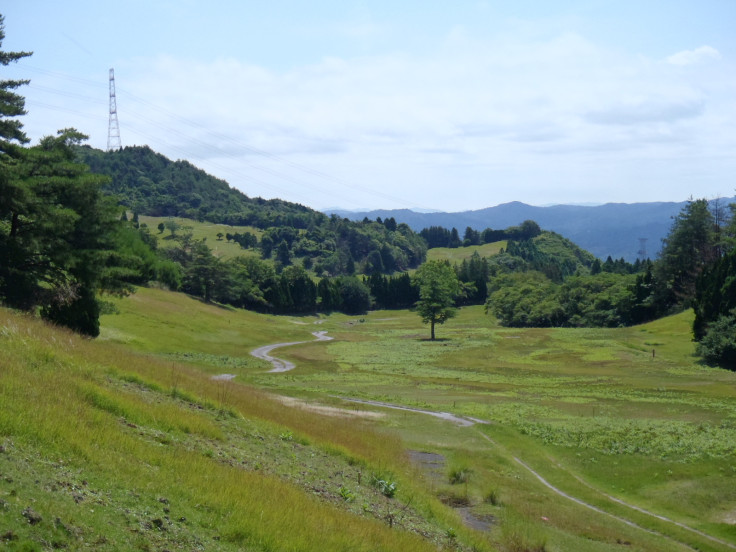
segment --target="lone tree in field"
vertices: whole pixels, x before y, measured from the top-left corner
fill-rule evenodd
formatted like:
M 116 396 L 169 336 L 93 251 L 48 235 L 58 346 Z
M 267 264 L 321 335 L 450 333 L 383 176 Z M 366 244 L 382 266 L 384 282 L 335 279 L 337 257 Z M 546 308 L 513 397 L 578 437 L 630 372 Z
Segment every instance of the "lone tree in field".
M 428 261 L 419 268 L 413 277 L 414 284 L 418 286 L 420 299 L 416 304 L 418 314 L 421 316 L 423 323 L 431 323 L 431 339 L 435 341 L 435 323 L 443 324 L 447 320 L 455 316 L 454 300 L 460 291 L 460 283 L 454 270 L 447 262 L 437 261 Z

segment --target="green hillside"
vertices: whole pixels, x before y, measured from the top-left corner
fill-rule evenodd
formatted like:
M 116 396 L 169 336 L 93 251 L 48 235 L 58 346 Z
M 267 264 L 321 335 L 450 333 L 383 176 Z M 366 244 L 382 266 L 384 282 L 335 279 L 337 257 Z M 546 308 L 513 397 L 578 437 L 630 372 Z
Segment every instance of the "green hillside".
M 79 160 L 89 166 L 92 172 L 109 176 L 111 180 L 105 189 L 121 198 L 123 204 L 136 213 L 154 216 L 179 217 L 242 226 L 256 226 L 261 228 L 286 225 L 302 228 L 323 222 L 327 216 L 300 205 L 280 200 L 253 199 L 228 185 L 225 181 L 212 176 L 183 160 L 173 161 L 145 146 L 134 146 L 107 152 L 84 146 L 76 149 Z
M 278 398 L 243 384 L 217 379 L 191 362 L 172 360 L 171 354 L 152 356 L 133 352 L 146 349 L 140 338 L 162 347 L 162 341 L 151 336 L 151 328 L 178 322 L 196 333 L 181 331 L 170 345 L 189 358 L 226 358 L 222 346 L 238 334 L 251 339 L 288 336 L 289 322 L 208 307 L 177 294 L 147 291 L 125 301 L 140 308 L 130 333 L 111 331 L 130 346 L 114 346 L 112 337 L 93 342 L 0 308 L 0 399 L 0 507 L 2 511 L 2 543 L 7 550 L 77 549 L 114 550 L 435 550 L 445 539 L 446 526 L 458 520 L 431 497 L 411 483 L 396 440 L 379 434 L 347 409 L 342 416 L 325 417 L 307 410 L 285 406 Z M 374 482 L 385 479 L 395 470 L 400 489 L 392 499 Z M 219 325 L 223 332 L 218 337 L 197 332 L 192 320 L 213 331 Z M 252 328 L 271 324 L 275 328 L 254 334 Z M 247 364 L 247 347 L 240 346 L 239 353 Z M 385 516 L 396 514 L 396 523 L 385 523 Z M 218 342 L 214 348 L 201 347 L 205 341 Z
M 246 249 L 234 241 L 228 240 L 223 236 L 228 234 L 245 233 L 250 233 L 258 239 L 263 235 L 262 230 L 249 226 L 237 226 L 208 222 L 204 222 L 178 217 L 155 217 L 143 215 L 139 217 L 140 224 L 145 224 L 157 239 L 158 248 L 173 247 L 177 245 L 177 240 L 173 239 L 170 230 L 157 231 L 158 225 L 173 220 L 181 228 L 181 232 L 191 232 L 194 240 L 206 242 L 215 256 L 221 259 L 230 259 L 237 256 L 244 255 L 260 257 L 260 252 L 254 248 Z
M 736 374 L 696 365 L 690 340 L 690 312 L 639 327 L 616 329 L 502 329 L 478 307 L 467 307 L 441 331 L 442 341 L 430 342 L 416 314 L 409 311 L 377 311 L 362 317 L 278 317 L 209 305 L 176 293 L 140 288 L 135 295 L 114 301 L 119 314 L 103 315 L 101 337 L 93 342 L 6 309 L 0 310 L 0 446 L 0 498 L 5 521 L 2 529 L 9 549 L 82 548 L 89 542 L 97 549 L 350 550 L 609 550 L 626 542 L 630 550 L 727 550 L 736 537 L 733 463 Z M 282 342 L 307 342 L 271 353 L 297 364 L 291 373 L 269 373 L 270 365 L 249 355 L 258 346 Z M 338 397 L 376 401 L 492 422 L 464 427 L 420 413 L 352 403 Z M 429 452 L 442 459 L 439 475 L 407 460 Z M 460 517 L 485 522 L 486 531 L 466 529 Z M 312 343 L 317 328 L 336 340 Z M 596 507 L 602 514 L 564 497 L 559 491 Z M 528 469 L 532 469 L 557 490 L 544 486 Z M 380 480 L 392 482 L 391 498 Z M 634 507 L 682 524 L 661 520 Z
M 138 216 L 175 217 L 237 227 L 249 226 L 262 230 L 258 236 L 257 249 L 267 258 L 278 255 L 282 264 L 306 263 L 308 267 L 315 266 L 318 273 L 336 276 L 356 272 L 371 272 L 391 273 L 417 267 L 426 257 L 426 243 L 405 224 L 397 225 L 394 220 L 354 222 L 326 215 L 298 204 L 276 199 L 251 198 L 185 161 L 172 161 L 148 148 L 135 146 L 108 152 L 79 146 L 75 150 L 79 161 L 88 165 L 93 173 L 107 175 L 110 179 L 103 189 L 118 198 L 122 205 Z

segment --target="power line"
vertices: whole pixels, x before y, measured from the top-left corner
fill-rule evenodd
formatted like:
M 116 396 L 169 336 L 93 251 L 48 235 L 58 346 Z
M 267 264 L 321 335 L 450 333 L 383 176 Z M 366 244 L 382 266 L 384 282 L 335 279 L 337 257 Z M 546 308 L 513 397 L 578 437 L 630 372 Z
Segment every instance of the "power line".
M 407 200 L 367 187 L 356 184 L 306 165 L 290 160 L 271 152 L 247 144 L 228 135 L 214 131 L 207 126 L 138 96 L 122 88 L 117 91 L 126 99 L 125 113 L 141 120 L 147 125 L 160 129 L 168 135 L 176 135 L 206 151 L 211 151 L 282 180 L 297 184 L 303 183 L 295 177 L 289 174 L 282 169 L 291 169 L 303 174 L 314 177 L 325 182 L 339 185 L 339 190 L 353 190 L 371 196 L 408 206 Z M 203 136 L 216 139 L 223 143 L 234 145 L 235 151 L 251 153 L 262 159 L 277 164 L 280 168 L 268 167 L 244 160 L 242 155 L 221 150 L 208 141 L 190 136 L 175 127 L 160 121 L 156 122 L 148 115 L 140 114 L 129 108 L 133 103 L 141 105 L 172 120 L 202 132 Z M 107 147 L 122 147 L 119 143 L 119 124 L 115 126 L 117 122 L 116 96 L 114 96 L 114 73 L 110 69 L 110 117 L 108 123 L 108 141 L 113 140 Z M 25 66 L 33 71 L 59 79 L 67 80 L 98 89 L 103 85 L 98 81 L 31 66 Z M 91 96 L 60 90 L 45 86 L 30 84 L 38 90 L 85 101 L 99 103 L 99 95 Z M 175 146 L 167 139 L 145 133 L 139 129 L 134 131 L 137 135 L 146 136 L 155 142 L 163 142 L 186 157 L 191 157 L 191 152 Z M 248 175 L 246 179 L 265 187 L 284 193 L 307 198 L 303 195 Z M 333 186 L 323 187 L 312 181 L 310 187 L 326 194 L 345 199 L 352 204 L 353 199 L 341 193 Z M 243 174 L 212 161 L 206 161 L 210 166 L 217 167 L 238 178 L 242 178 Z M 35 102 L 48 108 L 78 114 L 87 117 L 91 116 L 65 108 Z M 130 124 L 126 122 L 126 129 L 131 128 Z M 422 207 L 414 202 L 411 206 Z

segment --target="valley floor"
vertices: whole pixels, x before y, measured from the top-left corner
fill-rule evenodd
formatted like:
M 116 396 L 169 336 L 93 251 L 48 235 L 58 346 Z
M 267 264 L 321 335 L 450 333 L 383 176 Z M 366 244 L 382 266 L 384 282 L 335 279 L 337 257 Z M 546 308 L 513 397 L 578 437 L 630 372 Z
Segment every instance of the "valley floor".
M 114 301 L 118 312 L 103 317 L 101 338 L 91 342 L 7 311 L 0 311 L 0 401 L 0 538 L 7 549 L 84 548 L 113 549 L 376 550 L 731 550 L 736 549 L 736 374 L 700 366 L 693 355 L 688 312 L 635 328 L 518 330 L 500 327 L 479 308 L 469 307 L 439 329 L 434 343 L 414 312 L 400 311 L 372 312 L 364 316 L 274 317 L 205 304 L 182 295 L 144 288 L 127 298 Z

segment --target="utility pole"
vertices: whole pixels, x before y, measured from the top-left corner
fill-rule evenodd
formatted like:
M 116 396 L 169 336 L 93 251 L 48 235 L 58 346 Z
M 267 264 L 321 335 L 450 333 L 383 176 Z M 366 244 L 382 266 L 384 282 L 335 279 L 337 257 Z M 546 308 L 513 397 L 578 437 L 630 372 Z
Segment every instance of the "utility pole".
M 119 125 L 117 115 L 116 99 L 114 73 L 114 69 L 110 67 L 109 74 L 109 121 L 108 130 L 107 151 L 116 151 L 122 149 Z

